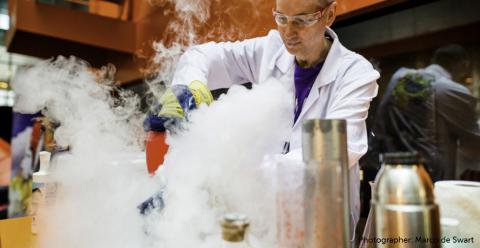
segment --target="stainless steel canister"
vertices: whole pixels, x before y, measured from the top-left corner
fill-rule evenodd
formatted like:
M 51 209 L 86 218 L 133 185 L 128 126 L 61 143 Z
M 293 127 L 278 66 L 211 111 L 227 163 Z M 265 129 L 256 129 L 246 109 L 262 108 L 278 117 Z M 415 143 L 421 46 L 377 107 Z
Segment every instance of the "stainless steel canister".
M 390 153 L 384 154 L 382 159 L 383 165 L 376 179 L 376 184 L 374 194 L 372 198 L 372 207 L 374 208 L 375 222 L 375 240 L 373 240 L 377 247 L 440 247 L 440 232 L 439 209 L 434 200 L 434 194 L 432 181 L 421 163 L 417 153 Z
M 346 128 L 346 120 L 308 120 L 303 123 L 302 140 L 303 144 L 303 158 L 306 164 L 305 179 L 305 191 L 304 195 L 305 207 L 305 247 L 310 248 L 333 247 L 350 248 L 349 215 L 349 183 L 347 149 Z

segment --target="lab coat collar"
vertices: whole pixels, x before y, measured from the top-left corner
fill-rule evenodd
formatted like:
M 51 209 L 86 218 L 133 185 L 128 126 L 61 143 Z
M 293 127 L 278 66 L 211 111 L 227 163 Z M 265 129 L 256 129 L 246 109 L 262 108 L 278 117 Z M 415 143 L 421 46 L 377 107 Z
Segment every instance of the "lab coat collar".
M 283 45 L 283 49 L 280 49 L 278 53 L 277 58 L 275 65 L 283 74 L 287 73 L 294 65 L 294 62 L 295 56 L 289 53 Z
M 330 50 L 327 56 L 322 69 L 320 73 L 315 82 L 314 87 L 318 88 L 332 82 L 336 79 L 337 74 L 341 64 L 343 51 L 344 49 L 339 41 L 337 36 L 334 31 L 327 27 L 326 32 L 333 40 Z
M 337 75 L 340 68 L 343 55 L 345 49 L 339 41 L 337 36 L 331 29 L 327 27 L 326 32 L 333 40 L 330 50 L 328 54 L 321 70 L 315 81 L 309 94 L 305 101 L 304 105 L 300 114 L 297 120 L 294 124 L 294 128 L 299 125 L 302 121 L 301 121 L 307 112 L 319 98 L 319 88 L 320 88 L 335 81 Z
M 435 75 L 439 75 L 443 77 L 445 77 L 451 80 L 452 78 L 450 73 L 441 66 L 437 64 L 432 64 L 425 68 L 425 71 L 430 72 Z
M 333 30 L 327 27 L 326 32 L 333 40 L 333 42 L 322 69 L 314 85 L 314 87 L 318 88 L 334 81 L 341 63 L 341 55 L 343 52 L 343 47 L 339 41 L 337 36 Z M 283 49 L 279 49 L 276 58 L 275 62 L 275 66 L 284 74 L 288 72 L 294 65 L 294 55 L 290 54 L 283 45 Z

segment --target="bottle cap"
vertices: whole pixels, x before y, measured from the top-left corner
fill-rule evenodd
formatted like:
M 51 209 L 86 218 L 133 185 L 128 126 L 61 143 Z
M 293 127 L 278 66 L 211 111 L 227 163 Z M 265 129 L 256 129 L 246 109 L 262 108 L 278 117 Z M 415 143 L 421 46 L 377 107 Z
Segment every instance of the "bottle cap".
M 380 154 L 380 162 L 384 164 L 397 165 L 397 164 L 406 165 L 416 165 L 422 163 L 422 161 L 421 157 L 418 152 L 414 151 L 416 152 L 395 152 Z
M 48 171 L 50 166 L 51 153 L 47 151 L 41 151 L 39 152 L 40 166 L 40 171 Z

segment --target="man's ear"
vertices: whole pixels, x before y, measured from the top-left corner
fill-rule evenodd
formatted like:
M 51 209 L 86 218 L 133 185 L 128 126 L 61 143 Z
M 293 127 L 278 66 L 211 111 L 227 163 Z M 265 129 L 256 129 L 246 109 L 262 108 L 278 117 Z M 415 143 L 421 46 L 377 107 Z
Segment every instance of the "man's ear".
M 329 28 L 332 25 L 335 20 L 336 16 L 336 11 L 337 3 L 335 0 L 334 2 L 330 4 L 326 13 L 326 24 Z

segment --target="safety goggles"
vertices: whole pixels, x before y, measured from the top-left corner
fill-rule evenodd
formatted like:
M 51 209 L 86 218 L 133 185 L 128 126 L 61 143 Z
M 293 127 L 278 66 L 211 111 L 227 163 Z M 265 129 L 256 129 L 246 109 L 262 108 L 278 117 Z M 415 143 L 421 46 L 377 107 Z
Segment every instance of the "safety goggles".
M 287 26 L 289 22 L 291 22 L 293 26 L 302 28 L 305 27 L 309 27 L 313 25 L 319 21 L 324 14 L 324 10 L 328 9 L 328 6 L 323 9 L 314 13 L 297 15 L 291 16 L 285 15 L 273 9 L 272 10 L 275 21 L 277 25 L 283 27 Z

